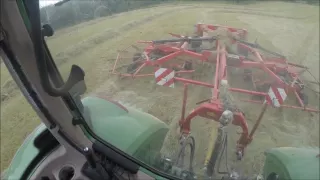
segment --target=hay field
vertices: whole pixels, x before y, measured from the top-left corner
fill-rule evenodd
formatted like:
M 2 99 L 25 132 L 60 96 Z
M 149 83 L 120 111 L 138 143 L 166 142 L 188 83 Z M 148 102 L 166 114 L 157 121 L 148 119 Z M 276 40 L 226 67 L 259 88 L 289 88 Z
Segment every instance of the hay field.
M 57 31 L 55 35 L 46 40 L 54 58 L 65 78 L 72 64 L 79 64 L 86 72 L 85 78 L 88 89 L 86 95 L 102 92 L 124 104 L 136 107 L 157 117 L 168 124 L 172 128 L 165 144 L 164 149 L 176 146 L 172 139 L 175 135 L 175 126 L 180 116 L 182 97 L 182 84 L 177 84 L 176 88 L 172 89 L 156 86 L 152 78 L 143 78 L 134 80 L 117 78 L 109 73 L 118 50 L 128 46 L 138 40 L 146 40 L 159 39 L 168 37 L 167 32 L 191 34 L 194 24 L 200 22 L 218 24 L 246 28 L 249 32 L 249 40 L 253 41 L 258 38 L 259 43 L 271 49 L 286 55 L 290 61 L 301 63 L 310 67 L 312 73 L 319 78 L 319 6 L 278 2 L 263 2 L 243 5 L 236 5 L 219 3 L 185 4 L 170 4 L 122 13 L 112 17 L 101 18 Z M 267 148 L 285 146 L 319 146 L 319 115 L 288 109 L 281 111 L 269 108 L 260 127 L 256 133 L 255 139 L 247 149 L 245 157 L 241 163 L 232 163 L 241 168 L 244 173 L 259 173 L 263 162 L 263 153 Z M 38 118 L 14 84 L 2 62 L 1 67 L 1 172 L 7 167 L 15 152 L 24 139 L 40 122 Z M 217 124 L 201 118 L 196 118 L 192 123 L 192 132 L 196 139 L 196 167 L 200 170 L 202 166 L 210 137 L 209 132 L 215 129 Z M 210 89 L 193 87 L 188 99 L 187 112 L 191 111 L 197 102 L 210 97 L 211 93 Z M 256 105 L 240 104 L 239 106 L 245 111 L 250 129 L 261 108 Z M 233 157 L 233 150 L 237 137 L 236 128 L 230 127 L 230 161 Z M 309 99 L 311 104 L 319 107 L 319 97 L 310 92 Z M 205 79 L 210 79 L 208 73 L 202 73 Z M 208 67 L 203 67 L 203 71 Z

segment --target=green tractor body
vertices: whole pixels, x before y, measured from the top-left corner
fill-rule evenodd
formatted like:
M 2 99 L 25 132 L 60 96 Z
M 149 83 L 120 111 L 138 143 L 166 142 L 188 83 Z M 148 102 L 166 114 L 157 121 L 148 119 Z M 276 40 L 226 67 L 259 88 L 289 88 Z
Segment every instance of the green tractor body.
M 137 158 L 149 164 L 153 164 L 154 159 L 157 155 L 159 153 L 168 130 L 168 126 L 157 118 L 151 115 L 130 107 L 125 107 L 116 102 L 96 97 L 87 97 L 82 100 L 84 107 L 84 114 L 87 115 L 86 119 L 91 128 L 98 136 L 117 147 L 128 154 Z
M 159 153 L 163 143 L 163 141 L 168 131 L 167 125 L 158 119 L 151 115 L 129 107 L 125 107 L 115 102 L 96 97 L 87 97 L 82 100 L 85 111 L 84 110 L 84 115 L 89 125 L 95 133 L 103 139 L 117 147 L 126 153 L 149 164 L 154 164 L 155 159 Z M 34 145 L 35 140 L 42 132 L 46 130 L 46 126 L 42 123 L 32 132 L 17 151 L 9 167 L 3 176 L 7 179 L 13 180 L 20 179 L 23 173 L 32 161 L 37 157 L 40 152 Z
M 155 165 L 158 161 L 159 155 L 163 142 L 168 131 L 167 125 L 158 119 L 151 115 L 129 107 L 124 107 L 120 104 L 106 99 L 95 97 L 87 97 L 82 100 L 84 108 L 84 115 L 89 125 L 95 133 L 103 139 L 117 147 L 126 153 L 151 165 Z M 319 179 L 319 158 L 315 156 L 319 155 L 319 149 L 295 148 L 274 148 L 266 152 L 266 160 L 264 168 L 264 178 L 267 180 L 277 180 L 272 177 L 280 177 L 277 179 L 294 180 Z M 39 151 L 34 145 L 35 139 L 47 128 L 42 124 L 33 131 L 25 141 L 17 152 L 10 166 L 4 175 L 4 179 L 20 179 L 23 173 L 29 165 L 38 155 Z M 143 168 L 141 168 L 142 171 L 158 179 L 164 179 L 150 172 Z
M 266 160 L 264 166 L 264 180 L 274 180 L 278 179 L 285 180 L 311 180 L 320 179 L 319 172 L 319 164 L 320 160 L 319 155 L 319 148 L 315 149 L 316 148 L 300 148 L 284 147 L 279 148 L 275 148 L 265 151 L 266 156 Z

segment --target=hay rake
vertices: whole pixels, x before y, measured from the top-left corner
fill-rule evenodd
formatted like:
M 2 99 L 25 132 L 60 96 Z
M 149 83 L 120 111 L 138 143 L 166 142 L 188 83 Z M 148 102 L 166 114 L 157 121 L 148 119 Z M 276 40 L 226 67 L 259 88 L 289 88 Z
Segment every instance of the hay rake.
M 126 72 L 118 72 L 118 63 L 126 58 L 122 56 L 124 51 L 118 53 L 113 69 L 111 73 L 119 76 L 136 78 L 141 77 L 154 76 L 157 84 L 163 86 L 174 87 L 175 82 L 180 82 L 184 84 L 182 108 L 181 117 L 179 122 L 181 134 L 186 136 L 190 134 L 190 128 L 191 121 L 194 117 L 198 116 L 220 122 L 222 115 L 226 110 L 231 111 L 233 115 L 232 124 L 242 127 L 242 132 L 237 143 L 237 152 L 240 160 L 244 153 L 244 149 L 251 141 L 256 130 L 259 125 L 267 106 L 298 109 L 305 111 L 318 113 L 319 109 L 308 107 L 308 101 L 306 96 L 303 91 L 305 86 L 301 78 L 301 74 L 309 70 L 307 67 L 289 62 L 283 55 L 268 50 L 255 43 L 250 43 L 246 41 L 248 32 L 244 29 L 228 27 L 218 25 L 198 24 L 195 27 L 195 35 L 191 37 L 170 33 L 173 39 L 146 41 L 138 41 L 138 43 L 146 45 L 143 49 L 133 46 L 131 48 L 136 50 L 132 62 L 128 64 Z M 234 92 L 252 95 L 253 99 L 241 100 L 241 101 L 260 104 L 264 104 L 258 119 L 250 132 L 249 131 L 244 113 L 236 106 L 232 97 L 229 92 Z M 212 95 L 209 99 L 199 102 L 197 107 L 189 114 L 185 115 L 186 104 L 188 95 L 188 84 L 212 88 Z M 191 74 L 195 72 L 193 63 L 203 63 L 215 65 L 215 71 L 212 80 L 213 84 L 188 78 L 183 78 L 183 74 Z M 244 81 L 252 83 L 253 90 L 234 88 L 229 86 L 227 75 L 227 67 L 231 67 L 243 69 L 243 77 Z M 283 103 L 291 93 L 297 98 L 298 105 L 287 105 Z M 179 56 L 187 56 L 188 60 L 179 60 Z M 151 71 L 148 73 L 141 73 L 147 69 Z

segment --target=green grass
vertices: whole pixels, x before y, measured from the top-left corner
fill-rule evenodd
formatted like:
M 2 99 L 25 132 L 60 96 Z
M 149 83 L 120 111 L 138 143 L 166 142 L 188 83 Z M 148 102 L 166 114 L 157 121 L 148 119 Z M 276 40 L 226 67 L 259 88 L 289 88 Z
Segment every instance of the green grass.
M 55 36 L 48 38 L 48 44 L 54 57 L 58 54 L 73 50 L 73 48 L 82 47 L 87 47 L 71 57 L 66 56 L 66 61 L 58 67 L 65 78 L 67 76 L 72 64 L 78 64 L 85 70 L 86 74 L 85 78 L 88 88 L 87 93 L 93 92 L 112 77 L 109 73 L 113 63 L 110 59 L 115 58 L 118 49 L 124 48 L 138 40 L 149 40 L 169 37 L 166 32 L 185 33 L 191 34 L 194 24 L 200 21 L 207 23 L 221 24 L 248 29 L 251 41 L 258 37 L 259 43 L 275 50 L 280 50 L 270 41 L 274 36 L 281 35 L 290 43 L 292 34 L 296 33 L 293 28 L 290 32 L 273 29 L 273 26 L 279 27 L 288 21 L 290 26 L 295 23 L 301 24 L 306 26 L 315 23 L 319 25 L 319 7 L 301 4 L 277 2 L 266 2 L 256 3 L 245 5 L 235 5 L 220 3 L 211 3 L 207 2 L 202 4 L 190 3 L 186 6 L 186 4 L 169 4 L 166 6 L 162 6 L 122 13 L 112 18 L 101 18 L 57 31 Z M 6 101 L 1 102 L 1 171 L 3 171 L 9 164 L 15 152 L 24 139 L 40 122 L 38 118 L 24 98 L 17 90 L 15 96 Z M 134 21 L 138 21 L 154 13 L 165 13 L 160 16 L 153 19 L 137 25 L 125 31 L 121 31 L 122 27 L 126 24 Z M 262 12 L 268 14 L 294 17 L 298 18 L 305 17 L 309 17 L 296 20 L 289 20 L 282 18 L 278 18 L 245 14 L 240 14 L 239 11 L 247 11 Z M 83 45 L 88 39 L 108 34 L 110 29 L 112 29 L 121 35 L 112 38 L 98 43 L 91 41 L 87 44 Z M 1 91 L 3 91 L 4 83 L 12 79 L 3 63 L 1 65 Z M 314 142 L 310 142 L 309 145 L 317 145 L 318 137 L 318 129 L 311 130 Z M 261 28 L 257 27 L 259 21 L 270 23 L 270 27 L 265 27 L 266 32 L 262 32 Z M 319 60 L 315 54 L 312 59 L 307 59 L 306 64 L 311 64 L 318 63 Z M 236 12 L 230 13 L 222 12 L 222 8 L 227 6 Z M 315 44 L 310 50 L 319 54 L 319 44 Z M 318 66 L 313 66 L 313 72 L 319 71 Z M 305 36 L 300 36 L 296 39 L 302 41 Z M 271 24 L 274 20 L 279 24 Z M 319 28 L 314 31 L 319 34 Z M 189 8 L 183 10 L 184 6 Z M 180 6 L 181 9 L 175 9 Z M 270 142 L 267 140 L 266 145 Z

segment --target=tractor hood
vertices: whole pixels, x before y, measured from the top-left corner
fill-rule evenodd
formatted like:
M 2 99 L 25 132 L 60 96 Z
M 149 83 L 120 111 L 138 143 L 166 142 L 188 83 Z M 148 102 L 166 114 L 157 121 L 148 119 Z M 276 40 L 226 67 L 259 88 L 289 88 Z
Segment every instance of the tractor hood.
M 84 108 L 84 116 L 89 125 L 95 133 L 97 135 L 106 141 L 112 144 L 130 155 L 134 155 L 140 152 L 148 146 L 148 151 L 159 151 L 162 145 L 162 143 L 168 131 L 167 125 L 152 115 L 142 112 L 130 107 L 125 107 L 118 103 L 107 98 L 93 97 L 87 97 L 82 100 Z
M 84 115 L 89 125 L 96 134 L 106 141 L 112 144 L 126 153 L 146 162 L 147 163 L 153 163 L 162 146 L 163 141 L 168 131 L 167 125 L 155 117 L 132 108 L 123 106 L 113 101 L 96 97 L 87 97 L 82 100 L 84 108 Z M 20 179 L 23 173 L 40 152 L 34 145 L 35 140 L 43 131 L 47 130 L 45 124 L 40 124 L 28 137 L 16 153 L 8 169 L 2 176 L 5 179 Z M 87 134 L 90 139 L 91 137 Z

